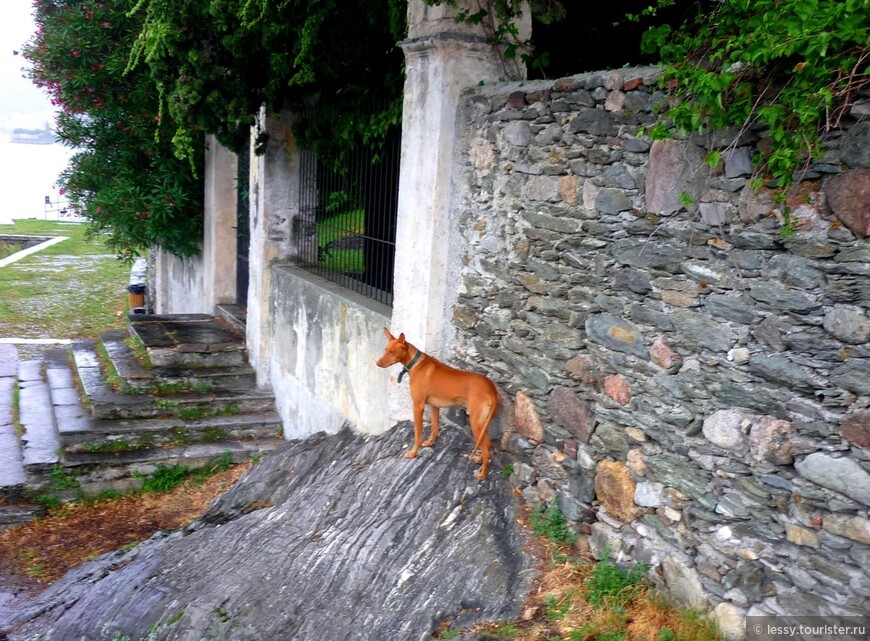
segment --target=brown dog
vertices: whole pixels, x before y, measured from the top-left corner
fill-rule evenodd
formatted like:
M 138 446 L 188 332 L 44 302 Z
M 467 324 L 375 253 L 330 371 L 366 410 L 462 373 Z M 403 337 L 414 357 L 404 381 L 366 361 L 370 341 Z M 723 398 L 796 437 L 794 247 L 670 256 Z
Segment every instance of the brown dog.
M 399 375 L 399 383 L 406 372 L 410 375 L 410 391 L 413 407 L 415 430 L 414 446 L 406 454 L 406 458 L 415 458 L 421 446 L 430 448 L 435 442 L 439 433 L 439 409 L 449 407 L 465 407 L 475 442 L 470 458 L 481 466 L 474 476 L 481 481 L 485 478 L 490 461 L 491 442 L 488 435 L 488 428 L 498 408 L 498 392 L 493 382 L 485 376 L 455 369 L 422 352 L 405 340 L 403 333 L 397 339 L 384 327 L 384 332 L 388 341 L 383 356 L 375 363 L 380 367 L 385 368 L 400 362 L 404 369 Z M 423 415 L 425 405 L 431 406 L 431 428 L 429 440 L 422 441 Z

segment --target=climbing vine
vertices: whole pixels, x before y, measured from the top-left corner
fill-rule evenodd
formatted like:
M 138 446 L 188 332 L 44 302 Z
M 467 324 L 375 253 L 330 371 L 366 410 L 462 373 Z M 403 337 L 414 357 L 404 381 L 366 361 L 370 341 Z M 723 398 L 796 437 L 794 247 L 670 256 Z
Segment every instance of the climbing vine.
M 670 91 L 666 114 L 649 133 L 656 139 L 682 132 L 698 132 L 735 128 L 738 134 L 754 128 L 766 137 L 756 158 L 757 170 L 756 187 L 770 180 L 783 191 L 815 160 L 822 155 L 822 135 L 839 125 L 860 90 L 868 84 L 867 69 L 870 57 L 870 0 L 728 0 L 711 2 L 677 29 L 666 23 L 646 31 L 642 44 L 645 51 L 659 51 L 665 68 L 663 83 Z M 635 21 L 674 4 L 674 0 L 659 0 L 640 14 L 628 16 Z M 712 151 L 706 160 L 712 165 L 718 164 L 720 151 Z

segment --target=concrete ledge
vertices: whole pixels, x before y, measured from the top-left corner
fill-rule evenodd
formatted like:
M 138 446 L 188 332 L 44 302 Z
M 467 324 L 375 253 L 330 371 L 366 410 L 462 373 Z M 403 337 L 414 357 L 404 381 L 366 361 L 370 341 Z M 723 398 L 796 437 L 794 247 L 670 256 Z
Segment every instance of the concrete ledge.
M 383 350 L 382 328 L 388 325 L 391 311 L 389 307 L 293 266 L 277 265 L 272 268 L 272 287 L 271 306 L 272 322 L 270 377 L 286 438 L 301 438 L 319 431 L 335 433 L 347 422 L 364 433 L 380 433 L 390 427 L 387 405 L 388 373 L 374 365 Z

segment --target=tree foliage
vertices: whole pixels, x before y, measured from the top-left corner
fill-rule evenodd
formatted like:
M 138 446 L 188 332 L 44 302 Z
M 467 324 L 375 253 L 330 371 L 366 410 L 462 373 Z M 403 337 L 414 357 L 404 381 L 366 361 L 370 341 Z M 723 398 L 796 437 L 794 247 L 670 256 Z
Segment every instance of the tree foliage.
M 68 0 L 38 0 L 34 5 L 37 31 L 22 53 L 33 64 L 27 73 L 36 85 L 45 89 L 58 109 L 57 135 L 76 152 L 58 181 L 75 210 L 89 220 L 93 231 L 106 234 L 108 247 L 128 259 L 155 244 L 181 256 L 197 253 L 202 229 L 202 185 L 196 174 L 201 164 L 201 153 L 193 159 L 193 166 L 174 157 L 164 122 L 158 117 L 158 102 L 150 76 L 142 70 L 125 73 L 133 41 L 142 23 L 138 18 L 127 16 L 133 4 L 125 0 L 102 0 L 95 2 Z
M 142 28 L 134 46 L 131 69 L 148 69 L 158 88 L 161 114 L 174 122 L 173 140 L 178 155 L 190 158 L 202 133 L 214 133 L 222 144 L 240 152 L 262 103 L 275 110 L 318 101 L 320 126 L 306 122 L 295 128 L 305 144 L 326 147 L 337 131 L 347 136 L 370 134 L 385 117 L 395 122 L 402 89 L 402 54 L 396 43 L 404 37 L 406 3 L 387 0 L 371 2 L 341 2 L 334 0 L 190 0 L 182 3 L 170 0 L 139 0 L 131 13 L 142 18 Z M 374 121 L 366 114 L 373 99 L 389 105 Z
M 859 90 L 868 83 L 867 68 L 870 58 L 870 0 L 716 0 L 706 2 L 691 20 L 676 29 L 667 24 L 648 30 L 642 44 L 646 51 L 659 51 L 667 69 L 663 81 L 670 89 L 669 109 L 660 123 L 650 132 L 655 138 L 670 135 L 673 131 L 692 132 L 735 127 L 739 131 L 753 128 L 765 131 L 768 140 L 757 160 L 760 167 L 758 181 L 773 179 L 781 189 L 791 184 L 799 171 L 821 155 L 821 134 L 837 126 Z M 642 13 L 651 14 L 673 4 L 673 0 L 660 0 Z M 714 165 L 719 159 L 715 151 L 708 160 Z

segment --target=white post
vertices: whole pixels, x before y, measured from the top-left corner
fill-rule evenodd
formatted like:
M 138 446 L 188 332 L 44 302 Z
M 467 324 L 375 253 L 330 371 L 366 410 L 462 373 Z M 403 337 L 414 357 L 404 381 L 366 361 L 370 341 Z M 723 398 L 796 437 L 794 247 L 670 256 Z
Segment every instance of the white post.
M 215 305 L 223 303 L 236 303 L 236 270 L 237 248 L 236 241 L 237 211 L 237 180 L 238 160 L 236 154 L 222 145 L 212 136 L 208 136 L 205 155 L 204 234 L 202 252 L 204 275 L 203 303 L 207 313 L 214 313 Z
M 250 174 L 250 269 L 246 328 L 250 362 L 256 371 L 258 386 L 270 384 L 270 358 L 272 323 L 271 308 L 272 286 L 271 268 L 275 263 L 285 261 L 291 256 L 292 248 L 291 235 L 293 218 L 298 214 L 299 192 L 299 154 L 291 127 L 294 118 L 291 112 L 268 113 L 263 107 L 259 116 L 259 125 L 269 136 L 265 153 L 259 156 L 253 154 L 256 132 L 252 131 Z
M 478 0 L 459 0 L 456 7 L 426 5 L 420 0 L 410 0 L 408 13 L 409 38 L 401 43 L 406 59 L 406 76 L 404 95 L 392 329 L 406 333 L 407 338 L 421 349 L 447 359 L 445 351 L 453 336 L 452 307 L 456 301 L 461 237 L 458 228 L 458 213 L 451 205 L 452 197 L 451 180 L 456 160 L 457 112 L 460 94 L 464 89 L 504 78 L 511 72 L 483 26 L 457 21 L 456 14 L 464 9 L 475 14 L 480 8 Z M 391 417 L 397 420 L 410 417 L 407 390 L 394 384 L 391 388 Z M 530 28 L 527 20 L 521 30 Z

